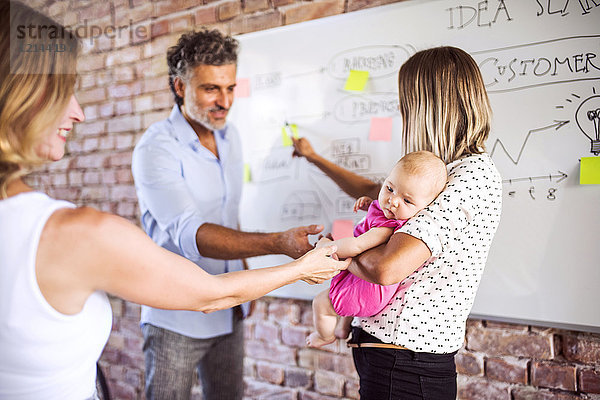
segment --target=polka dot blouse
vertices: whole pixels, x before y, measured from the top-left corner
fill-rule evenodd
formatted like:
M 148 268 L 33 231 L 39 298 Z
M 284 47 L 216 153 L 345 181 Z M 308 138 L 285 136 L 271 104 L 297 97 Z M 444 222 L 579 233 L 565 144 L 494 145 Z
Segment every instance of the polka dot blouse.
M 458 350 L 463 344 L 466 320 L 471 309 L 492 241 L 500 219 L 502 196 L 501 178 L 489 155 L 485 153 L 466 157 L 448 164 L 448 186 L 433 203 L 419 213 L 398 230 L 420 239 L 427 245 L 432 254 L 431 258 L 402 282 L 401 286 L 407 286 L 406 291 L 400 291 L 393 301 L 376 316 L 354 319 L 365 331 L 385 342 L 403 346 L 417 352 L 448 353 Z

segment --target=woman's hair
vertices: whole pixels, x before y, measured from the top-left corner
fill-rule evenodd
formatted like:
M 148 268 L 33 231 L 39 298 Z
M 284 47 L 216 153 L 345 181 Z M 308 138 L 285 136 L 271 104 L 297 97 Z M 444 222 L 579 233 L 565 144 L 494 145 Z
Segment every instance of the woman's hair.
M 402 136 L 404 153 L 422 150 L 431 151 L 442 159 L 446 164 L 467 155 L 485 152 L 484 143 L 489 134 L 491 122 L 491 109 L 481 74 L 477 64 L 469 54 L 462 50 L 454 47 L 437 47 L 418 52 L 412 56 L 401 66 L 398 77 L 399 85 L 399 107 L 403 122 L 403 131 Z
M 78 39 L 62 25 L 17 1 L 1 1 L 0 6 L 0 16 L 2 20 L 0 28 L 0 198 L 5 198 L 8 182 L 27 174 L 34 167 L 44 162 L 35 154 L 35 148 L 49 128 L 58 124 L 72 96 L 76 79 L 76 60 L 79 49 Z
M 226 36 L 216 29 L 211 30 L 205 29 L 195 32 L 193 31 L 182 35 L 175 46 L 169 48 L 167 54 L 167 62 L 169 70 L 169 84 L 174 96 L 176 102 L 180 107 L 183 103 L 183 99 L 177 93 L 175 89 L 174 82 L 175 78 L 179 77 L 185 81 L 187 80 L 189 71 L 193 68 L 199 65 L 203 65 L 220 66 L 230 64 L 237 64 L 238 41 L 234 38 L 230 36 Z

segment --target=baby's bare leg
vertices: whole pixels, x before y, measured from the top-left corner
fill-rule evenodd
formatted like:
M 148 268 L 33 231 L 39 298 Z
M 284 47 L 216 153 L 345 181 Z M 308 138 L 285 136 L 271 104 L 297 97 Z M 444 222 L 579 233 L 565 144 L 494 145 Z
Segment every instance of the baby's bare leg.
M 351 330 L 351 323 L 353 319 L 353 317 L 340 317 L 335 328 L 335 334 L 336 338 L 343 339 L 347 339 Z
M 313 308 L 313 319 L 316 332 L 313 332 L 306 340 L 307 345 L 310 347 L 321 347 L 327 344 L 334 342 L 336 339 L 334 332 L 336 327 L 338 316 L 334 310 L 328 295 L 330 291 L 324 290 L 315 297 L 312 304 Z

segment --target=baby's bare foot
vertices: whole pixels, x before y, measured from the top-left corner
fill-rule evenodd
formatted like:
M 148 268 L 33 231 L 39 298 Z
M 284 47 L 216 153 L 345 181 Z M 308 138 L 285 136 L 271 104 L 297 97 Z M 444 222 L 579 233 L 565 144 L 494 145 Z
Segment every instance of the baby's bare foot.
M 317 332 L 313 332 L 307 337 L 306 342 L 306 343 L 308 347 L 319 348 L 325 345 L 332 343 L 336 340 L 336 339 L 335 335 L 330 338 L 322 338 Z

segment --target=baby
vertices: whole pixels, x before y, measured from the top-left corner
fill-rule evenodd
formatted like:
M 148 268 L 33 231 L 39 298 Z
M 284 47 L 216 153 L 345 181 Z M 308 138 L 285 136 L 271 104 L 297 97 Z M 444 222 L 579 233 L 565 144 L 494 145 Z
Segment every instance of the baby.
M 405 222 L 431 203 L 445 187 L 447 179 L 447 171 L 444 162 L 432 153 L 425 151 L 418 151 L 406 155 L 398 161 L 384 182 L 376 200 L 363 196 L 355 202 L 354 211 L 361 210 L 367 211 L 367 215 L 355 226 L 354 237 L 340 239 L 333 242 L 337 247 L 337 255 L 341 258 L 352 257 L 386 242 Z M 366 282 L 347 271 L 343 271 L 332 279 L 330 289 L 319 293 L 313 301 L 314 324 L 316 331 L 307 338 L 307 346 L 318 347 L 334 342 L 336 337 L 347 338 L 353 316 L 364 317 L 375 315 L 382 311 L 397 293 L 399 284 L 384 286 Z M 333 244 L 327 239 L 321 239 L 316 247 Z M 338 322 L 338 316 L 342 317 Z

